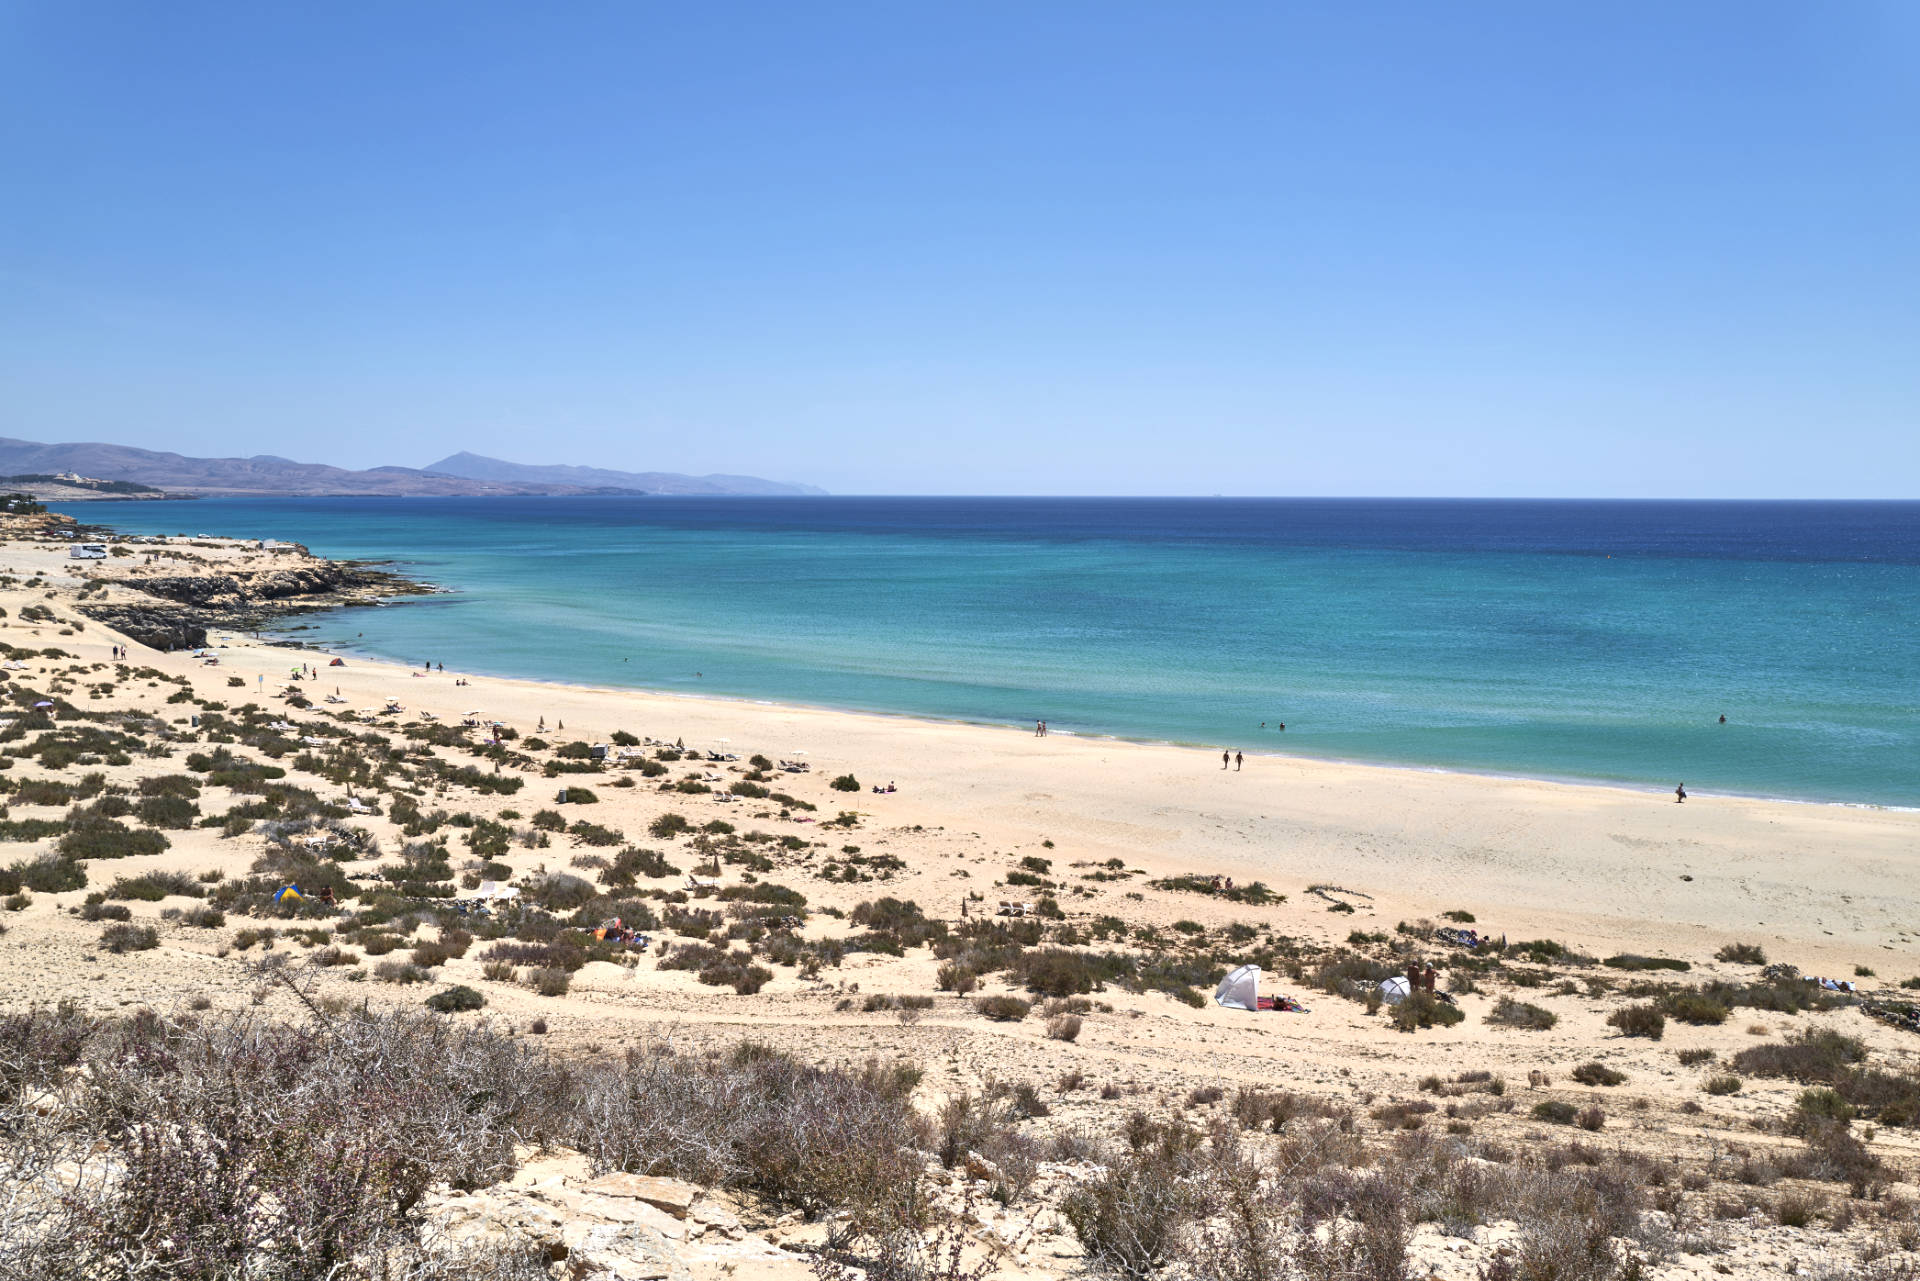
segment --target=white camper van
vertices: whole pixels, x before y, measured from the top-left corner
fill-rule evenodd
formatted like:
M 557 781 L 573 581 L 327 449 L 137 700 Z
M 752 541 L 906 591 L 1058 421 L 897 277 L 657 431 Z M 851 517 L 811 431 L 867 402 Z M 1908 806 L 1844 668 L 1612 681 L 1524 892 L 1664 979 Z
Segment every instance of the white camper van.
M 70 548 L 69 556 L 73 559 L 105 559 L 108 555 L 106 546 L 99 544 L 79 544 Z

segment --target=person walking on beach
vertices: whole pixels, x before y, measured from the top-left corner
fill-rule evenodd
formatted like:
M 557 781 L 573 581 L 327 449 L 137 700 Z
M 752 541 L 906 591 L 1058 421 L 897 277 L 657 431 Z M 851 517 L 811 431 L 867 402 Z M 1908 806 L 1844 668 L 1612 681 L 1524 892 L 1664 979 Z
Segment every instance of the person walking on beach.
M 1687 796 L 1686 790 L 1683 782 L 1675 788 L 1676 799 L 1676 803 L 1684 803 Z
M 1223 750 L 1222 757 L 1222 767 L 1223 771 L 1228 769 L 1231 757 L 1231 753 L 1227 750 Z
M 1242 753 L 1236 750 L 1234 757 L 1234 764 L 1235 772 L 1239 772 L 1241 768 L 1243 759 Z

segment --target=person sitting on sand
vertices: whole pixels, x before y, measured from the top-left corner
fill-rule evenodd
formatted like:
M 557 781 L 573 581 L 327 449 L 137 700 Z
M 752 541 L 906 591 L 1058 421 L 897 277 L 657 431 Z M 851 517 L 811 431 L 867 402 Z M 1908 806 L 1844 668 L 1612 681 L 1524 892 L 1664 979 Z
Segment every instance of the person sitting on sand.
M 896 792 L 897 788 L 894 782 L 890 780 L 885 789 L 886 793 L 890 794 Z

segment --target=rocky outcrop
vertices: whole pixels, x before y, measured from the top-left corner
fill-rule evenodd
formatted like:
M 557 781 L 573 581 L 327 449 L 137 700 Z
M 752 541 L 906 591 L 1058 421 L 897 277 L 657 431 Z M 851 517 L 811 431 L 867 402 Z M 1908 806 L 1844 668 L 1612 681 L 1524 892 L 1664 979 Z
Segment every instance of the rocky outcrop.
M 617 1173 L 588 1178 L 583 1161 L 571 1156 L 526 1170 L 510 1183 L 467 1193 L 439 1190 L 422 1202 L 423 1238 L 446 1250 L 536 1250 L 551 1262 L 553 1275 L 576 1281 L 690 1281 L 694 1265 L 710 1265 L 741 1275 L 763 1275 L 768 1265 L 784 1262 L 798 1270 L 805 1260 L 748 1234 L 733 1212 L 696 1186 L 676 1180 Z
M 167 651 L 205 645 L 208 629 L 257 630 L 279 617 L 348 605 L 369 604 L 391 597 L 424 593 L 433 590 L 393 573 L 368 566 L 305 559 L 300 563 L 262 570 L 126 577 L 114 585 L 153 599 L 153 604 L 123 597 L 80 605 L 80 612 L 150 647 Z
M 102 604 L 89 604 L 78 607 L 85 616 L 117 631 L 139 644 L 161 651 L 198 648 L 208 643 L 205 616 L 193 610 L 179 607 Z

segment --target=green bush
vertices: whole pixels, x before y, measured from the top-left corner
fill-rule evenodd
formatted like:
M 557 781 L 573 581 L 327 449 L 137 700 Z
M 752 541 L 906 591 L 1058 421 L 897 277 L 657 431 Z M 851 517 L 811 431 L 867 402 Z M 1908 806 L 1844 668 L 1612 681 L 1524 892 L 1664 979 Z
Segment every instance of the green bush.
M 1832 1083 L 1840 1081 L 1852 1066 L 1866 1060 L 1866 1046 L 1858 1039 L 1827 1029 L 1810 1028 L 1782 1043 L 1750 1047 L 1735 1054 L 1732 1064 L 1735 1070 L 1748 1075 L 1791 1079 L 1808 1083 Z
M 1464 1018 L 1464 1013 L 1455 1006 L 1423 990 L 1417 990 L 1410 993 L 1398 1004 L 1391 1007 L 1390 1022 L 1398 1031 L 1411 1032 L 1421 1028 L 1444 1027 L 1460 1023 Z
M 1548 1100 L 1536 1104 L 1531 1111 L 1532 1118 L 1544 1122 L 1562 1125 L 1571 1125 L 1575 1123 L 1580 1111 L 1573 1105 L 1564 1101 Z
M 449 1014 L 480 1009 L 488 1003 L 484 994 L 466 985 L 456 985 L 426 998 L 424 1003 L 426 1007 L 440 1013 Z
M 1016 971 L 1021 982 L 1030 991 L 1043 996 L 1064 997 L 1089 993 L 1101 985 L 1102 974 L 1088 954 L 1060 948 L 1026 952 L 1020 958 Z
M 1651 1004 L 1624 1007 L 1610 1015 L 1607 1021 L 1609 1025 L 1619 1029 L 1624 1036 L 1660 1040 L 1664 1034 L 1665 1018 L 1657 1006 Z
M 693 826 L 684 816 L 670 812 L 659 815 L 650 823 L 648 831 L 655 839 L 668 840 L 691 830 Z
M 59 842 L 58 849 L 66 858 L 78 860 L 110 859 L 160 854 L 170 847 L 168 839 L 159 832 L 148 829 L 132 829 L 112 819 L 95 819 L 68 832 Z
M 556 803 L 563 804 L 591 804 L 599 802 L 597 796 L 588 788 L 576 786 L 561 789 L 556 795 Z
M 116 954 L 157 948 L 159 944 L 158 932 L 151 926 L 137 926 L 125 923 L 116 923 L 106 927 L 101 936 L 99 946 L 104 950 Z
M 1607 1087 L 1618 1086 L 1628 1079 L 1625 1074 L 1597 1062 L 1587 1062 L 1576 1067 L 1570 1074 L 1573 1080 L 1584 1085 L 1599 1087 Z
M 991 1020 L 998 1021 L 1018 1021 L 1024 1019 L 1032 1008 L 1029 1002 L 1010 995 L 998 994 L 975 998 L 974 1007 L 977 1012 Z
M 607 867 L 601 870 L 600 879 L 603 885 L 619 888 L 632 886 L 639 877 L 658 879 L 678 875 L 681 869 L 667 861 L 657 850 L 629 848 L 620 852 Z
M 17 886 L 45 893 L 55 893 L 81 889 L 88 883 L 85 869 L 70 859 L 46 855 L 36 859 L 15 863 L 7 874 L 17 881 Z
M 567 970 L 559 968 L 541 967 L 529 971 L 526 977 L 528 985 L 541 995 L 551 997 L 565 995 L 569 989 L 571 976 Z
M 844 792 L 857 792 L 861 790 L 861 785 L 855 776 L 849 773 L 837 777 L 829 784 L 833 790 Z
M 1856 1110 L 1837 1091 L 1825 1087 L 1817 1087 L 1803 1091 L 1797 1100 L 1793 1122 L 1796 1127 L 1802 1129 L 1812 1128 L 1821 1122 L 1845 1124 L 1853 1119 Z
M 190 829 L 200 814 L 199 806 L 184 797 L 169 795 L 155 795 L 143 798 L 137 805 L 136 814 L 140 821 L 150 827 L 175 829 Z
M 1537 1030 L 1549 1030 L 1557 1024 L 1557 1015 L 1541 1006 L 1518 1001 L 1510 997 L 1502 996 L 1491 1011 L 1485 1017 L 1485 1021 L 1491 1025 Z
M 1720 1096 L 1736 1094 L 1742 1089 L 1743 1083 L 1739 1077 L 1728 1074 L 1719 1074 L 1708 1077 L 1702 1088 L 1711 1095 Z
M 154 871 L 137 877 L 117 879 L 106 892 L 107 898 L 121 900 L 157 901 L 169 895 L 198 898 L 204 896 L 204 891 L 197 880 L 183 873 Z
M 1696 1025 L 1716 1026 L 1725 1022 L 1729 1015 L 1727 1007 L 1698 992 L 1674 994 L 1663 1003 L 1666 1015 L 1680 1022 Z

